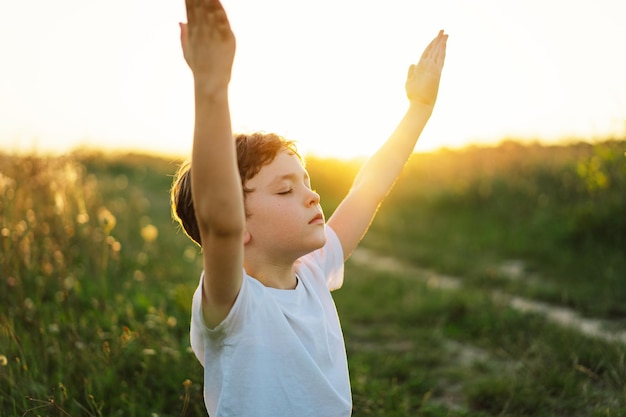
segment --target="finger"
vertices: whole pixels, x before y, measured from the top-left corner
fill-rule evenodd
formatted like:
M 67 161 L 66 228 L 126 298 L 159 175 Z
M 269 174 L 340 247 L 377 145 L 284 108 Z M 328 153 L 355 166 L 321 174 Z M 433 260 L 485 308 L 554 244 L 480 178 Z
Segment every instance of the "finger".
M 186 0 L 193 2 L 192 13 L 194 14 L 196 21 L 196 25 L 199 30 L 211 30 L 217 28 L 220 32 L 224 28 L 229 28 L 230 26 L 226 13 L 220 1 L 218 0 Z
M 216 29 L 219 35 L 221 35 L 222 39 L 226 39 L 232 36 L 232 32 L 227 14 L 220 1 L 218 0 L 210 0 L 212 3 L 209 19 L 210 17 L 210 25 Z
M 212 16 L 215 23 L 221 26 L 230 26 L 226 11 L 223 6 L 219 0 L 211 0 L 212 5 L 210 9 L 211 16 Z
M 437 53 L 436 61 L 438 64 L 442 64 L 445 59 L 446 54 L 447 44 L 448 35 L 443 35 Z
M 431 52 L 433 56 L 432 55 L 432 59 L 437 63 L 442 60 L 445 55 L 445 51 L 448 35 L 444 34 L 444 30 L 440 30 L 437 36 L 434 41 L 433 48 Z
M 195 23 L 204 26 L 210 19 L 211 14 L 216 10 L 220 9 L 221 5 L 218 0 L 186 0 L 188 14 L 191 13 L 194 17 L 196 19 Z
M 420 58 L 420 61 L 429 59 L 436 44 L 436 39 L 437 38 L 433 39 L 425 49 L 422 54 Z
M 226 17 L 226 13 L 223 6 L 219 0 L 196 0 L 197 4 L 197 7 L 205 18 L 209 19 L 210 18 L 219 17 L 221 20 L 222 16 Z
M 411 64 L 408 69 L 407 78 L 408 79 L 409 79 L 413 77 L 413 73 L 415 66 L 414 64 Z
M 426 59 L 430 58 L 433 53 L 433 52 L 438 45 L 441 41 L 441 40 L 444 36 L 444 31 L 440 30 L 437 36 L 431 40 L 431 41 L 425 49 L 423 53 L 422 54 L 420 59 Z
M 188 25 L 181 22 L 179 22 L 180 32 L 180 36 L 181 46 L 183 47 L 183 51 L 185 49 L 187 40 L 188 33 L 187 30 L 188 30 L 187 26 Z
M 208 9 L 213 12 L 221 11 L 224 12 L 224 10 L 223 6 L 219 0 L 205 0 L 208 4 Z
M 444 38 L 440 44 L 439 44 L 434 56 L 434 61 L 437 66 L 437 67 L 441 68 L 445 59 L 446 51 L 446 38 Z
M 197 0 L 185 0 L 186 9 L 187 17 L 188 22 L 193 26 L 196 22 L 196 18 Z

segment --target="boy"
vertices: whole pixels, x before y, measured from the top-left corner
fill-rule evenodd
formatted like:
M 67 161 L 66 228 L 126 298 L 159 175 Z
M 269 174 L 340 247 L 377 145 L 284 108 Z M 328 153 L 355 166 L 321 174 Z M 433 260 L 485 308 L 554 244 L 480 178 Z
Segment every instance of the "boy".
M 238 135 L 233 142 L 228 101 L 228 88 L 235 51 L 235 39 L 220 0 L 186 0 L 188 24 L 181 24 L 181 41 L 184 57 L 193 73 L 195 97 L 195 123 L 191 163 L 181 168 L 173 186 L 172 199 L 174 214 L 190 237 L 202 246 L 204 270 L 193 298 L 191 332 L 192 348 L 205 370 L 205 403 L 210 416 L 325 417 L 350 416 L 352 406 L 344 342 L 331 291 L 342 287 L 343 265 L 367 230 L 379 205 L 393 184 L 410 155 L 435 103 L 445 54 L 447 36 L 441 31 L 426 49 L 418 64 L 410 66 L 405 88 L 410 102 L 408 111 L 388 140 L 363 166 L 347 196 L 326 223 L 320 206 L 320 196 L 311 189 L 308 175 L 292 143 L 272 134 Z

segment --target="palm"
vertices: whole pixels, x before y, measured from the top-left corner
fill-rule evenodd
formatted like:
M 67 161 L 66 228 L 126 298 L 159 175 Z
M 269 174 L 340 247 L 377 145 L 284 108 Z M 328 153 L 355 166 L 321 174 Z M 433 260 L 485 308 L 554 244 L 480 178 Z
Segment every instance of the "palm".
M 443 66 L 445 58 L 447 36 L 441 30 L 438 35 L 427 47 L 424 51 L 417 65 L 411 65 L 408 72 L 405 88 L 407 96 L 412 103 L 419 103 L 427 105 L 434 105 L 436 100 Z
M 184 56 L 195 77 L 207 77 L 219 82 L 229 80 L 235 52 L 235 39 L 225 12 L 219 0 L 186 0 L 188 25 L 181 24 L 181 42 Z

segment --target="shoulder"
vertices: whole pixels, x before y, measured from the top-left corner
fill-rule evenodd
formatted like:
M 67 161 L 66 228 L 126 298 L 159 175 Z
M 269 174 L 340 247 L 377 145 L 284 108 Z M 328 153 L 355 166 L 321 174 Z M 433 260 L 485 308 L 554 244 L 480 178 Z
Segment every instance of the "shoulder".
M 236 330 L 240 318 L 248 314 L 248 309 L 255 308 L 255 304 L 263 305 L 263 298 L 266 297 L 266 288 L 257 280 L 247 275 L 244 270 L 242 284 L 240 290 L 231 309 L 226 317 L 216 327 L 209 327 L 204 320 L 202 312 L 202 288 L 204 275 L 201 275 L 199 284 L 194 294 L 192 301 L 192 330 L 205 334 L 211 338 L 217 338 L 224 337 Z

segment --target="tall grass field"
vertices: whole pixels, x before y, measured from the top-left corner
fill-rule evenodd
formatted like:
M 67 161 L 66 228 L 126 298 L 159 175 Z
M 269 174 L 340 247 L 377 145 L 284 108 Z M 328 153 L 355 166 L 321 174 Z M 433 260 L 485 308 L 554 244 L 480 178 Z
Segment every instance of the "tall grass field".
M 378 214 L 360 248 L 347 263 L 345 286 L 334 294 L 346 341 L 354 403 L 354 416 L 604 416 L 626 416 L 626 139 L 551 146 L 508 141 L 492 147 L 474 147 L 414 155 Z M 205 416 L 202 369 L 191 351 L 188 337 L 191 298 L 201 270 L 201 252 L 170 219 L 169 188 L 180 160 L 146 155 L 78 151 L 62 157 L 0 154 L 0 416 Z M 306 162 L 314 186 L 320 194 L 328 218 L 345 193 L 358 169 L 359 162 L 312 158 Z

